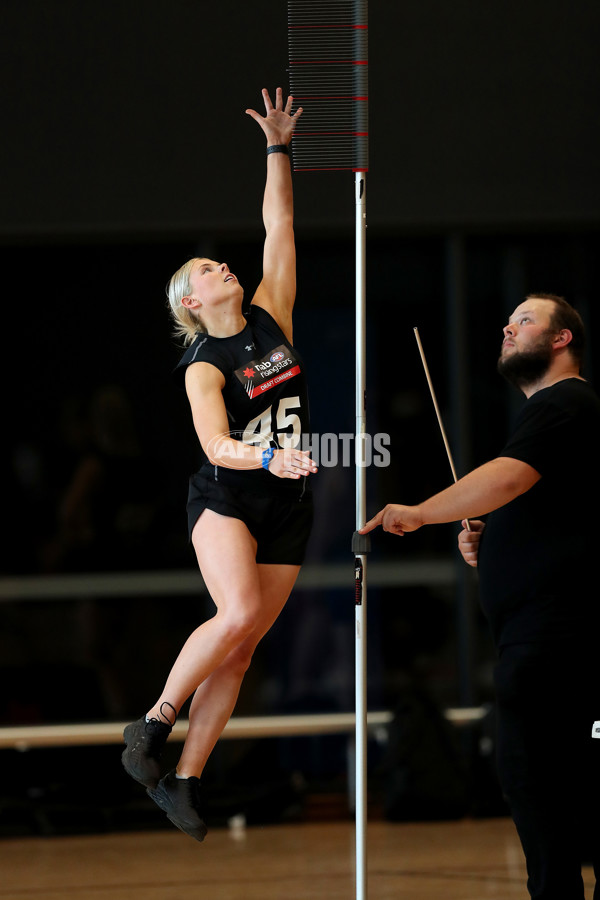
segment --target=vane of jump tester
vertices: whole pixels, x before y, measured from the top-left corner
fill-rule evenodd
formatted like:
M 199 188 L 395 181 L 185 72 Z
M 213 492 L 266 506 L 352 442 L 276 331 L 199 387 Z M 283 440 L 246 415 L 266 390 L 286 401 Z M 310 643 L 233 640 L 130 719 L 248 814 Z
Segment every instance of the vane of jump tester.
M 355 742 L 356 900 L 367 898 L 366 824 L 367 722 L 366 689 L 366 667 L 367 553 L 370 548 L 369 537 L 357 533 L 366 522 L 366 419 L 365 396 L 366 250 L 366 179 L 368 168 L 368 3 L 364 0 L 288 0 L 289 85 L 295 108 L 303 107 L 292 141 L 292 163 L 294 172 L 353 172 L 355 203 L 355 331 L 356 338 L 355 427 L 356 529 L 351 540 L 355 563 L 355 685 L 356 719 Z

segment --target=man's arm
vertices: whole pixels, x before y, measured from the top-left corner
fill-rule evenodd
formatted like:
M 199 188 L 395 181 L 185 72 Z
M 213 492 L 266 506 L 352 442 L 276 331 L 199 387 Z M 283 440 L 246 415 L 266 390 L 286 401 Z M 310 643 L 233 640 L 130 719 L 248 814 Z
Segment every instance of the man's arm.
M 522 461 L 507 457 L 498 457 L 472 471 L 454 484 L 420 504 L 413 506 L 389 504 L 360 529 L 360 533 L 366 533 L 381 525 L 385 530 L 399 535 L 416 530 L 424 525 L 444 523 L 482 516 L 508 503 L 531 488 L 542 477 L 535 469 Z

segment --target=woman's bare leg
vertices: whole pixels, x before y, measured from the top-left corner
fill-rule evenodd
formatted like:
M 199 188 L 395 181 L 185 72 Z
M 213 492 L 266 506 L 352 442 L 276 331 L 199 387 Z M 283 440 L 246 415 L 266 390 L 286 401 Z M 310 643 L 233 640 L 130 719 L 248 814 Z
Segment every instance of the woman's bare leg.
M 209 756 L 232 713 L 236 703 L 242 681 L 256 646 L 278 617 L 291 591 L 299 571 L 300 566 L 284 565 L 257 565 L 258 575 L 261 588 L 261 608 L 254 632 L 241 644 L 230 653 L 222 663 L 197 689 L 190 708 L 188 733 L 177 769 L 178 774 L 184 777 L 200 777 Z
M 231 652 L 253 634 L 261 615 L 261 585 L 255 560 L 256 542 L 241 520 L 221 515 L 206 509 L 199 518 L 192 535 L 192 539 L 204 581 L 217 609 L 215 616 L 198 627 L 189 637 L 179 654 L 169 674 L 162 694 L 148 713 L 149 717 L 160 718 L 161 705 L 166 702 L 177 714 L 188 698 L 221 664 Z M 164 711 L 169 715 L 168 705 Z

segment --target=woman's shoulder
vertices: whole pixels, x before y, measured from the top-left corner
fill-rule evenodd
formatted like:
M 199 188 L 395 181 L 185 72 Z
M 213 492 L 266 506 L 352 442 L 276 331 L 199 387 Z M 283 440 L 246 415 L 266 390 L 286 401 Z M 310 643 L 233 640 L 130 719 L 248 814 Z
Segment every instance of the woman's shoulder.
M 183 387 L 185 383 L 185 373 L 189 366 L 195 363 L 203 362 L 211 364 L 225 374 L 230 367 L 231 361 L 225 345 L 221 345 L 217 342 L 211 341 L 210 336 L 206 334 L 199 334 L 192 343 L 185 351 L 173 371 L 173 375 L 177 383 Z

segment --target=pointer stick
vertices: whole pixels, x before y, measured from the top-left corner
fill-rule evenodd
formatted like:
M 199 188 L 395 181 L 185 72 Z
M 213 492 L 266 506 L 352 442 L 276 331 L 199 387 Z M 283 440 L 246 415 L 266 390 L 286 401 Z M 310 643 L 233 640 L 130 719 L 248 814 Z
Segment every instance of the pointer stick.
M 414 327 L 414 332 L 422 362 L 435 410 L 452 473 L 455 483 L 458 480 L 450 448 L 441 416 L 425 356 L 422 344 L 417 327 Z M 465 519 L 468 532 L 471 531 L 469 520 Z

